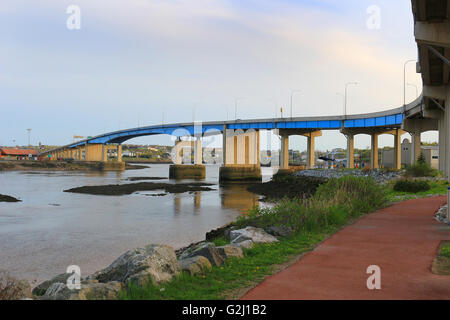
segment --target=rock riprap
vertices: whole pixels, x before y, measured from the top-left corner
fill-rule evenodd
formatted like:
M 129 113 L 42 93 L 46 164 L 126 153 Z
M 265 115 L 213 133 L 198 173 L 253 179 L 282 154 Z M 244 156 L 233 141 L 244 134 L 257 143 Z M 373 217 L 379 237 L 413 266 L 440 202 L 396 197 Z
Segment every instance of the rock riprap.
M 340 178 L 345 176 L 366 177 L 370 177 L 374 179 L 378 183 L 384 183 L 390 180 L 398 177 L 404 173 L 401 171 L 390 171 L 377 169 L 367 170 L 361 170 L 357 169 L 353 170 L 327 169 L 312 169 L 308 170 L 305 170 L 294 173 L 297 176 L 311 177 L 322 178 Z
M 105 283 L 113 281 L 117 281 L 125 283 L 129 281 L 142 285 L 149 280 L 154 284 L 157 285 L 172 279 L 172 277 L 180 273 L 180 269 L 174 249 L 166 245 L 157 245 L 153 244 L 142 248 L 133 249 L 128 251 L 115 260 L 111 265 L 104 269 L 95 273 L 87 278 L 97 280 L 101 283 Z
M 114 300 L 118 299 L 118 295 L 120 291 L 124 288 L 124 284 L 120 282 L 116 281 L 105 283 L 100 283 L 91 281 L 91 282 L 81 284 L 81 289 L 69 289 L 65 283 L 57 282 L 54 283 L 49 286 L 44 295 L 39 298 L 42 300 Z
M 212 267 L 210 261 L 206 258 L 202 256 L 196 256 L 194 257 L 186 258 L 179 261 L 180 266 L 182 270 L 188 272 L 190 275 L 203 274 L 209 271 L 211 271 Z
M 263 229 L 250 226 L 243 229 L 233 230 L 230 232 L 230 236 L 231 244 L 236 244 L 248 240 L 250 240 L 255 243 L 264 243 L 277 242 L 278 240 L 277 238 L 267 233 Z
M 224 263 L 224 259 L 220 254 L 218 248 L 212 243 L 208 242 L 204 242 L 198 244 L 195 246 L 186 250 L 180 255 L 179 259 L 181 260 L 198 256 L 202 256 L 209 260 L 210 264 L 214 266 L 219 266 Z

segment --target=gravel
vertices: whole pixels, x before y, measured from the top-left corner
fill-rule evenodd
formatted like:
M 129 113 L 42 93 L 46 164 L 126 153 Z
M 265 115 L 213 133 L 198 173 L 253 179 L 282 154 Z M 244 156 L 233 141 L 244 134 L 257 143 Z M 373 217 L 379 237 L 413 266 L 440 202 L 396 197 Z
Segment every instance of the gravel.
M 448 205 L 443 205 L 435 214 L 435 218 L 438 222 L 447 223 L 447 215 Z

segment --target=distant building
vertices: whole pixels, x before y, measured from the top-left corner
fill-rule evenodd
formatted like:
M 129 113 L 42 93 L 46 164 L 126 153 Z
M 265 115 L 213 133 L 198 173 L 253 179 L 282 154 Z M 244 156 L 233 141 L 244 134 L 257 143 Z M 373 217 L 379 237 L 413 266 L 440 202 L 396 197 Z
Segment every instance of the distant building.
M 421 146 L 421 153 L 423 153 L 427 163 L 433 168 L 438 169 L 439 165 L 439 146 Z M 410 141 L 406 137 L 403 141 L 401 145 L 401 164 L 406 167 L 411 165 L 411 145 Z M 382 154 L 381 163 L 383 167 L 388 168 L 392 168 L 394 161 L 394 150 L 392 149 L 390 150 L 383 150 Z
M 37 151 L 32 149 L 7 148 L 0 148 L 0 157 L 1 159 L 12 160 L 16 160 L 35 159 L 37 156 Z

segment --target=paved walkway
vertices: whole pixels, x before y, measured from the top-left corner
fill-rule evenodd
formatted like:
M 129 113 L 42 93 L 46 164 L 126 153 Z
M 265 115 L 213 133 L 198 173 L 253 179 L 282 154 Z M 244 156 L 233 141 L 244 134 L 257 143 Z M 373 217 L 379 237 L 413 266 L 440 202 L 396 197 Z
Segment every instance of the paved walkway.
M 431 266 L 441 240 L 450 240 L 450 227 L 435 221 L 433 215 L 441 205 L 446 203 L 446 197 L 434 197 L 430 198 L 409 200 L 378 211 L 361 219 L 356 223 L 343 229 L 318 246 L 315 250 L 307 254 L 300 260 L 283 271 L 268 278 L 245 295 L 242 299 L 290 299 L 450 299 L 450 276 L 441 276 L 431 273 Z M 381 290 L 368 290 L 366 284 L 367 279 L 370 275 L 366 274 L 366 270 L 369 265 L 378 265 L 381 269 Z

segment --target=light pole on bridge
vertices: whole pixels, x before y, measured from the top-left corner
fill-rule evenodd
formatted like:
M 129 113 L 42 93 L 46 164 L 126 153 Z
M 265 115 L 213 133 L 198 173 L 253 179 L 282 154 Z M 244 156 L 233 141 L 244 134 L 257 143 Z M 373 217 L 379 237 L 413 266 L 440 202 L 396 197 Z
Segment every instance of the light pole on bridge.
M 404 108 L 406 105 L 406 68 L 408 63 L 413 62 L 417 62 L 417 60 L 413 59 L 409 59 L 411 60 L 407 60 L 404 64 L 404 75 L 403 73 L 404 77 L 403 91 L 404 95 Z
M 358 82 L 348 82 L 347 84 L 346 82 L 345 89 L 344 106 L 344 117 L 348 116 L 347 115 L 347 96 L 348 86 L 351 85 L 358 85 Z
M 301 90 L 292 90 L 291 93 L 291 97 L 290 112 L 290 116 L 292 120 L 293 117 L 293 97 L 295 93 L 301 93 Z

